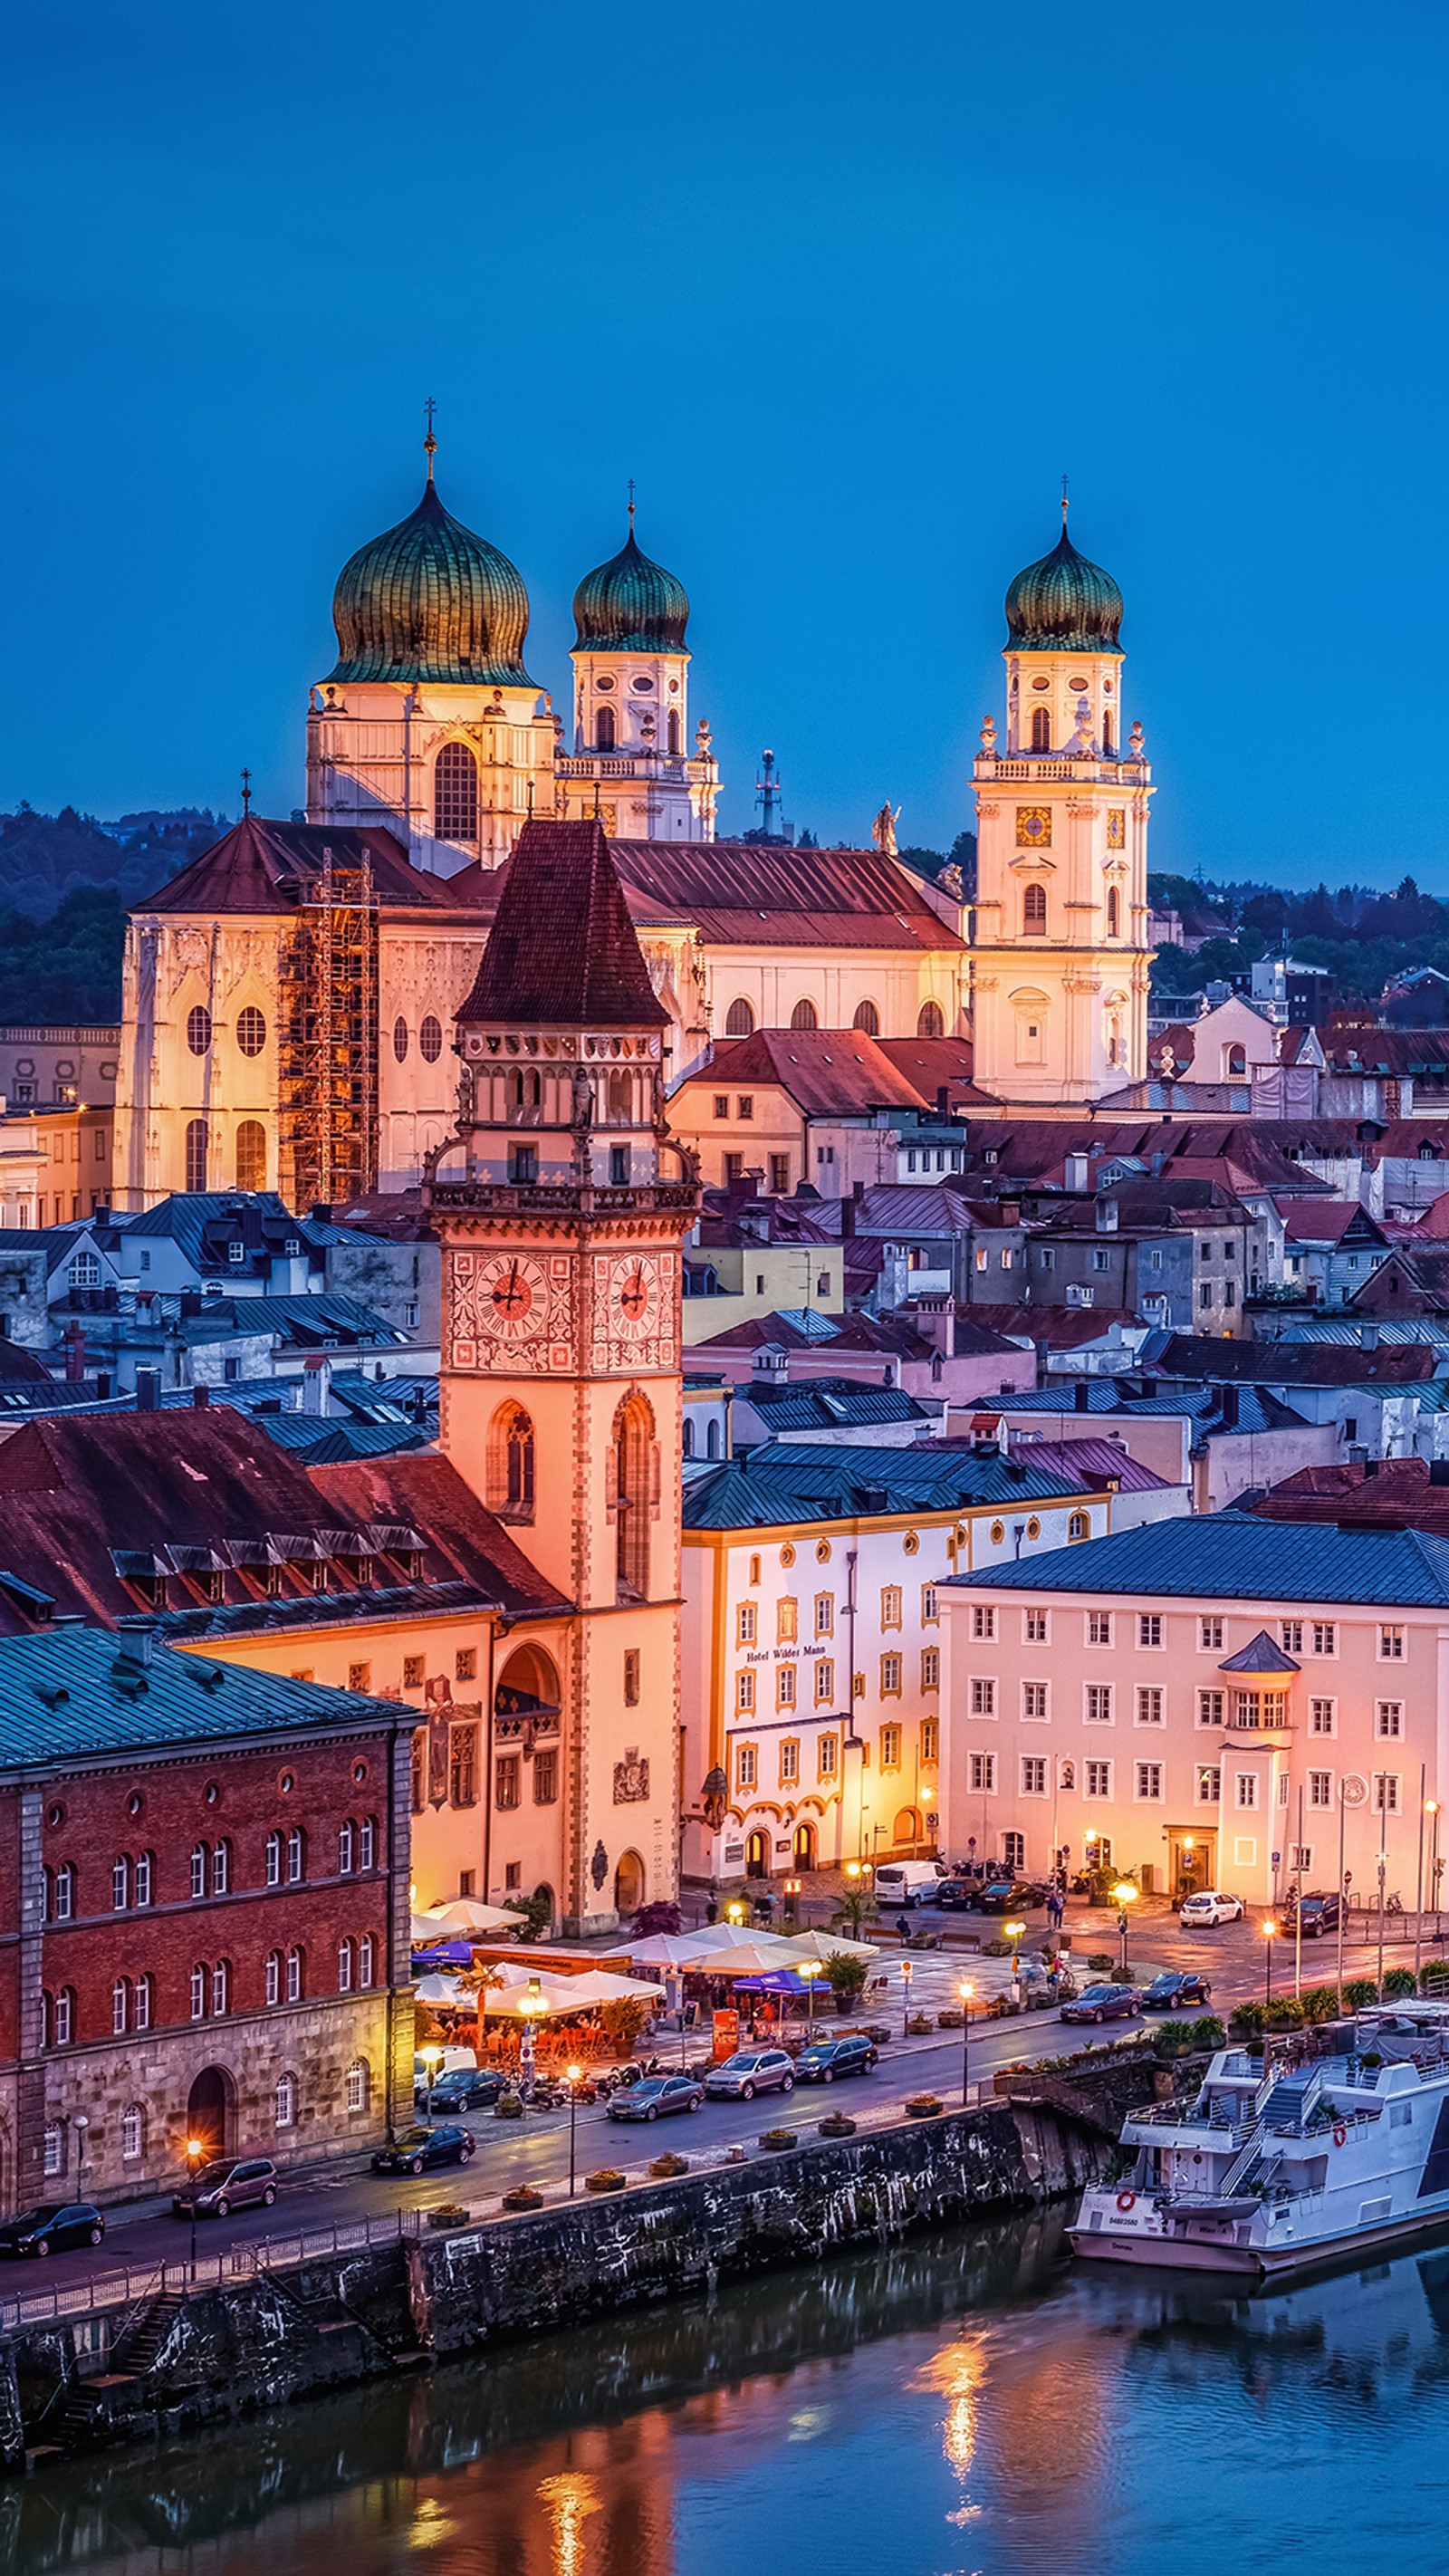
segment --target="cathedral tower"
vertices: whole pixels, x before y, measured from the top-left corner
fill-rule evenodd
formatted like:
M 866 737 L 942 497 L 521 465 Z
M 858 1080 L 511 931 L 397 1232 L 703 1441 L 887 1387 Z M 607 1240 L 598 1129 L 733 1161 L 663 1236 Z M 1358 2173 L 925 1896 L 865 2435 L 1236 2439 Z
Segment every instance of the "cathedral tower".
M 975 1081 L 1008 1103 L 1068 1103 L 1092 1100 L 1146 1077 L 1147 945 L 1147 841 L 1151 780 L 1139 725 L 1122 741 L 1121 593 L 1111 576 L 1077 552 L 1067 535 L 1065 498 L 1061 539 L 1053 552 L 1018 575 L 1007 593 L 1007 726 L 1004 752 L 989 718 L 974 767 L 978 820 L 978 887 L 972 965 Z
M 707 726 L 701 723 L 692 746 L 689 737 L 687 622 L 689 599 L 677 577 L 645 556 L 635 541 L 632 498 L 627 541 L 617 556 L 584 577 L 573 597 L 577 639 L 573 650 L 575 714 L 573 755 L 560 755 L 557 810 L 562 814 L 601 814 L 612 838 L 713 841 L 720 778 Z
M 412 865 L 450 877 L 472 861 L 493 869 L 509 854 L 529 814 L 552 814 L 557 725 L 522 659 L 530 609 L 524 583 L 510 560 L 444 509 L 434 479 L 435 442 L 429 430 L 425 492 L 408 518 L 362 547 L 341 570 L 332 604 L 339 656 L 327 679 L 312 691 L 308 721 L 307 820 L 359 828 L 385 823 L 399 835 Z
M 464 1177 L 433 1186 L 434 1219 L 443 1250 L 442 1445 L 535 1564 L 577 1607 L 570 1674 L 564 1678 L 565 1916 L 576 1928 L 598 1928 L 639 1902 L 674 1895 L 678 1858 L 677 1787 L 681 1470 L 681 1244 L 698 1206 L 692 1159 L 669 1140 L 663 1109 L 665 1011 L 655 998 L 600 821 L 529 823 L 518 842 L 474 990 L 458 1014 Z

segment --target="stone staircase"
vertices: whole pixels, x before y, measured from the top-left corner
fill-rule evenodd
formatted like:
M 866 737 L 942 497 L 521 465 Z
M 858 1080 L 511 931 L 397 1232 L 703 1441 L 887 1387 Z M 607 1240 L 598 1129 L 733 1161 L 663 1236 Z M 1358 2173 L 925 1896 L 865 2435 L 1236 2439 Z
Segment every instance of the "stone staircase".
M 107 2372 L 69 2383 L 57 2431 L 63 2448 L 93 2447 L 95 2436 L 95 2411 L 99 2401 L 115 2388 L 141 2380 L 151 2371 L 183 2301 L 181 2292 L 162 2291 L 129 2315 L 112 2347 Z

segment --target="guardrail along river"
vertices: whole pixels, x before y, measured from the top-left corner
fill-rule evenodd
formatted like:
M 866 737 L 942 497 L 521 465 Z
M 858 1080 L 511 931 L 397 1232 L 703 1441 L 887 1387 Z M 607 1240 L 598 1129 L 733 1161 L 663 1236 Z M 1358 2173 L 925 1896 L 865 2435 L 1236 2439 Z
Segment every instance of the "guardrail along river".
M 1058 2214 L 923 2239 L 509 2347 L 156 2449 L 58 2461 L 0 2488 L 0 2569 L 8 2576 L 84 2570 L 114 2576 L 546 2576 L 946 2576 L 1153 2576 L 1189 2564 L 1256 2576 L 1343 2576 L 1368 2564 L 1444 2565 L 1449 2485 L 1443 2436 L 1449 2393 L 1449 2249 L 1442 2246 L 1271 2295 L 1071 2265 Z

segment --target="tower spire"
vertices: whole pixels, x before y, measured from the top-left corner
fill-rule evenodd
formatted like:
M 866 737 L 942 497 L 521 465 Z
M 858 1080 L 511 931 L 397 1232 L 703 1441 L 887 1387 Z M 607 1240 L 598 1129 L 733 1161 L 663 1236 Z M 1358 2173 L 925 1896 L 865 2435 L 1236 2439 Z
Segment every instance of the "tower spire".
M 1068 475 L 1064 472 L 1062 476 L 1062 484 L 1061 505 L 1063 533 L 1066 534 L 1068 515 Z
M 427 462 L 427 479 L 430 486 L 434 480 L 434 462 L 437 446 L 433 425 L 437 407 L 435 399 L 429 395 L 423 406 L 427 425 L 424 446 Z
M 631 539 L 634 533 L 635 517 L 635 496 L 636 486 L 634 477 L 630 477 L 628 481 L 628 509 L 629 531 Z
M 251 800 L 251 773 L 249 767 L 243 767 L 241 771 L 242 800 L 243 818 L 249 815 Z

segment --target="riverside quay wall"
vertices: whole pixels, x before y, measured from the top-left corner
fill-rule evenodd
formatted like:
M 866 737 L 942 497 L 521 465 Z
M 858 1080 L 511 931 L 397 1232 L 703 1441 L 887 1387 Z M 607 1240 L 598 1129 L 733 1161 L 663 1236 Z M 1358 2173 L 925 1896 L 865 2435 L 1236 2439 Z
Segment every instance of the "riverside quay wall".
M 109 2317 L 67 2318 L 16 2327 L 0 2344 L 0 2464 L 17 2471 L 49 2452 L 149 2440 L 610 2312 L 693 2292 L 773 2267 L 818 2262 L 839 2250 L 1040 2204 L 1082 2187 L 1107 2167 L 1117 2106 L 1094 2120 L 1040 2098 L 1001 2101 L 835 2140 L 817 2139 L 696 2174 L 470 2223 L 184 2288 L 176 2278 Z M 1145 2067 L 1113 2069 L 1114 2086 L 1140 2099 Z

